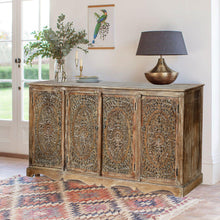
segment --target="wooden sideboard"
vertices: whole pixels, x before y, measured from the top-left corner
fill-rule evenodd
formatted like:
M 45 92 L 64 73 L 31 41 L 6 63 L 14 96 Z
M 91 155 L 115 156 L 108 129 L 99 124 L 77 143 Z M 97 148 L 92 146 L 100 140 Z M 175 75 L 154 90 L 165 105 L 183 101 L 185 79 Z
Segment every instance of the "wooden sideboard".
M 176 84 L 160 86 L 143 83 L 116 83 L 104 82 L 87 84 L 71 82 L 59 83 L 52 81 L 30 83 L 30 113 L 29 166 L 26 171 L 28 176 L 43 174 L 57 179 L 62 178 L 79 178 L 87 182 L 91 181 L 107 185 L 120 184 L 137 187 L 143 191 L 158 190 L 169 190 L 177 196 L 182 196 L 186 194 L 202 182 L 201 164 L 202 142 L 202 129 L 203 85 L 185 84 Z

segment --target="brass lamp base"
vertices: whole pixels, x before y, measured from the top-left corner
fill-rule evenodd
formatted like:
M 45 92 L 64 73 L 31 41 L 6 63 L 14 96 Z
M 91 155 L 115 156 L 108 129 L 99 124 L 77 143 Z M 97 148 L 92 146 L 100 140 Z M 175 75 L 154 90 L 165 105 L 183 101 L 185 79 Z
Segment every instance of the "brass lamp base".
M 145 76 L 151 83 L 160 85 L 169 84 L 175 81 L 178 75 L 178 72 L 176 72 L 169 68 L 165 62 L 164 58 L 160 57 L 156 66 L 149 72 L 145 73 Z

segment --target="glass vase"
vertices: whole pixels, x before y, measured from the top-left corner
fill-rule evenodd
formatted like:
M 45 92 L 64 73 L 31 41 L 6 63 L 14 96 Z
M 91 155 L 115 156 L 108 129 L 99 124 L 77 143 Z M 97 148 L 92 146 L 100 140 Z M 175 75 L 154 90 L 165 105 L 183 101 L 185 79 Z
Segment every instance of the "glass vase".
M 55 79 L 58 82 L 65 82 L 66 80 L 66 73 L 64 69 L 65 60 L 63 59 L 55 59 L 54 67 Z

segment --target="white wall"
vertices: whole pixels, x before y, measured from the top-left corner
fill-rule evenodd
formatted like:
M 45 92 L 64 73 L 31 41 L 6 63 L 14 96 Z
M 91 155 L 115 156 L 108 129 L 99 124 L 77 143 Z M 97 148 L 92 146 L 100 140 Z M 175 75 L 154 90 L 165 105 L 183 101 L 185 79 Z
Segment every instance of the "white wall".
M 157 63 L 157 57 L 135 56 L 141 32 L 153 30 L 175 30 L 182 31 L 188 51 L 188 56 L 171 56 L 165 58 L 168 66 L 180 72 L 176 83 L 201 83 L 205 84 L 204 91 L 203 150 L 203 171 L 205 183 L 213 183 L 220 179 L 215 177 L 218 175 L 212 172 L 220 172 L 213 168 L 213 152 L 218 154 L 220 159 L 219 146 L 219 139 L 215 140 L 215 146 L 213 149 L 212 140 L 212 86 L 212 68 L 211 55 L 212 51 L 211 30 L 211 5 L 210 0 L 184 0 L 180 1 L 174 0 L 140 0 L 136 1 L 130 0 L 119 0 L 121 1 L 111 0 L 107 1 L 103 0 L 51 0 L 51 22 L 53 27 L 56 23 L 56 17 L 62 13 L 66 14 L 67 19 L 74 22 L 76 29 L 87 29 L 87 9 L 88 5 L 108 4 L 115 4 L 115 50 L 90 50 L 88 55 L 81 54 L 84 61 L 84 73 L 88 75 L 98 75 L 101 80 L 114 81 L 132 81 L 141 82 L 146 80 L 143 73 L 150 69 Z M 74 51 L 67 57 L 67 72 L 70 74 L 75 74 L 74 63 Z M 217 124 L 217 129 L 216 134 L 220 130 Z M 219 158 L 215 162 L 220 164 Z
M 220 5 L 219 0 L 212 0 L 212 119 L 213 117 L 212 126 L 212 164 L 208 165 L 208 166 L 213 168 L 213 182 L 216 182 L 220 180 L 220 152 L 219 148 L 220 138 L 220 104 L 220 70 L 220 41 L 219 43 L 220 37 Z

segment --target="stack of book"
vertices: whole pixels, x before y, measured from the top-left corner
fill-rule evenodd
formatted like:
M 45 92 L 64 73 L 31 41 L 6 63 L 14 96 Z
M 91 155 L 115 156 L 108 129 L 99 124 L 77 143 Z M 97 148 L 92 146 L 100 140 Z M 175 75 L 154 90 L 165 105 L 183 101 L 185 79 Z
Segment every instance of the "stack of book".
M 81 76 L 83 77 L 79 77 L 76 81 L 79 83 L 98 83 L 100 81 L 97 76 Z

